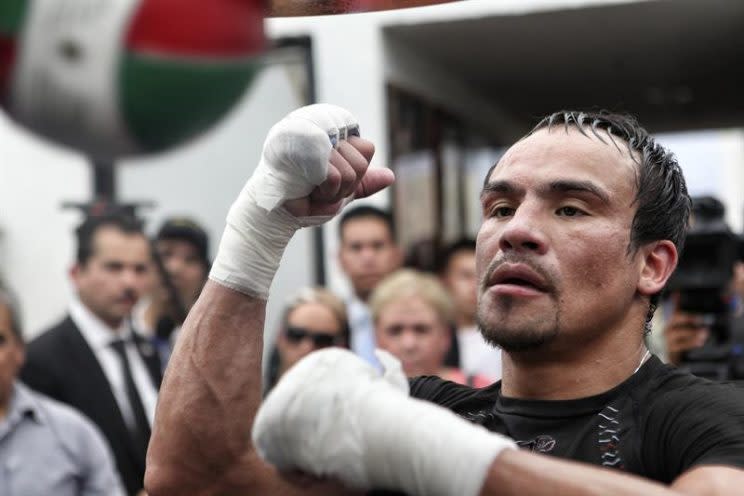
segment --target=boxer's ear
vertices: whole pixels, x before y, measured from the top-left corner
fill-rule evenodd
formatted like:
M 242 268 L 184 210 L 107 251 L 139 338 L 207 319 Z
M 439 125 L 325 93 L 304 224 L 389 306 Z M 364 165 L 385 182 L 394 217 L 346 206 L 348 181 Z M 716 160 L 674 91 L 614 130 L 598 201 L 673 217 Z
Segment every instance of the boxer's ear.
M 676 247 L 670 240 L 659 240 L 647 244 L 639 248 L 638 253 L 640 265 L 640 272 L 637 287 L 637 292 L 644 296 L 650 296 L 658 293 L 663 289 L 678 263 L 678 255 Z

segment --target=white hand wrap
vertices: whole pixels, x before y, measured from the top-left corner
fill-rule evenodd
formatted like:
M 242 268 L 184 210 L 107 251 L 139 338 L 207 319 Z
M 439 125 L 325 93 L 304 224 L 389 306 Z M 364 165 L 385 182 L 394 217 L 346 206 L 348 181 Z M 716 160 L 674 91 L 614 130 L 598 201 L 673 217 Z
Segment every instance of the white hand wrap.
M 409 397 L 407 382 L 398 362 L 388 354 L 378 352 L 378 358 L 388 368 L 384 378 L 371 366 L 349 351 L 338 349 L 330 349 L 312 353 L 288 371 L 260 408 L 253 427 L 253 441 L 260 455 L 281 470 L 297 469 L 316 476 L 337 478 L 353 488 L 401 490 L 412 496 L 477 496 L 485 481 L 491 463 L 503 449 L 517 447 L 511 440 L 468 422 L 449 411 L 436 405 Z
M 210 273 L 210 278 L 223 285 L 252 296 L 267 299 L 270 286 L 284 251 L 295 231 L 302 227 L 323 224 L 329 217 L 296 218 L 281 207 L 285 201 L 305 197 L 327 178 L 329 160 L 332 149 L 347 136 L 359 134 L 357 121 L 349 112 L 339 107 L 327 104 L 316 104 L 299 109 L 291 113 L 271 129 L 265 141 L 261 159 L 255 171 L 230 209 L 218 252 Z

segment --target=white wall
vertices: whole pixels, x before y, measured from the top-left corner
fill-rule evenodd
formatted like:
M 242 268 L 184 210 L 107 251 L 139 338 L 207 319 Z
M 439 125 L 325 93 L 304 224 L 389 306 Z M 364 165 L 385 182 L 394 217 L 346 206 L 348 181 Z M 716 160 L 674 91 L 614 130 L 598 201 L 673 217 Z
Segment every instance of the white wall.
M 61 204 L 65 201 L 87 202 L 90 194 L 90 173 L 83 157 L 41 141 L 15 126 L 4 115 L 0 113 L 0 232 L 0 272 L 18 295 L 26 336 L 32 336 L 42 327 L 48 325 L 63 314 L 70 293 L 66 273 L 74 254 L 71 233 L 80 218 L 75 211 L 62 211 Z
M 712 195 L 722 201 L 726 207 L 726 219 L 730 227 L 736 232 L 741 233 L 744 228 L 744 130 L 737 129 L 665 134 L 657 136 L 658 141 L 675 154 L 684 172 L 690 196 Z

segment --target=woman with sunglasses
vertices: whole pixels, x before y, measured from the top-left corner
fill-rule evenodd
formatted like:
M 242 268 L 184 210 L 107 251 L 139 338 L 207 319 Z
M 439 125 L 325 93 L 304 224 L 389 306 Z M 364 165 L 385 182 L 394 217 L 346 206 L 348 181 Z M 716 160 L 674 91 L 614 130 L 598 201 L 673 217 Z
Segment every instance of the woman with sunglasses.
M 287 304 L 284 310 L 281 327 L 269 360 L 265 392 L 267 394 L 283 374 L 298 361 L 313 351 L 334 346 L 348 348 L 349 342 L 348 318 L 344 302 L 327 289 L 307 287 L 300 290 Z

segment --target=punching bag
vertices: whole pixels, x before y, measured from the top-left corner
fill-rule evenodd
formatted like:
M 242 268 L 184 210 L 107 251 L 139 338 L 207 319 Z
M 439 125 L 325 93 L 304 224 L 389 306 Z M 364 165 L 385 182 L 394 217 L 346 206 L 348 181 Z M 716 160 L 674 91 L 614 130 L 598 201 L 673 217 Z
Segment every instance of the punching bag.
M 160 152 L 193 138 L 210 128 L 234 106 L 255 77 L 260 66 L 259 56 L 264 47 L 264 0 L 0 0 L 0 101 L 12 118 L 33 131 L 54 141 L 77 149 L 97 160 L 113 160 L 119 157 Z

